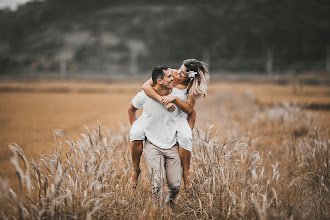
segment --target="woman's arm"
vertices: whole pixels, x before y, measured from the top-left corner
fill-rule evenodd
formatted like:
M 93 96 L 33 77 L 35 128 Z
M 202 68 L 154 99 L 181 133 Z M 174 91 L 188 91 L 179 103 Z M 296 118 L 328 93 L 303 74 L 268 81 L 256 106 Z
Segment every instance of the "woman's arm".
M 196 116 L 196 112 L 194 108 L 193 109 L 193 110 L 191 114 L 189 115 L 187 121 L 188 119 L 188 123 L 191 129 L 193 129 L 195 124 Z
M 165 105 L 171 102 L 174 102 L 177 106 L 177 107 L 188 115 L 190 115 L 192 112 L 194 108 L 195 103 L 195 99 L 191 98 L 188 95 L 188 99 L 187 103 L 183 102 L 182 100 L 175 96 L 164 96 L 166 97 L 162 97 L 161 101 L 163 105 Z
M 154 90 L 153 85 L 154 85 L 151 77 L 150 79 L 143 84 L 142 88 L 146 95 L 156 100 L 157 101 L 161 102 L 162 96 L 161 96 Z M 170 103 L 164 104 L 162 103 L 166 109 L 170 111 L 174 111 L 175 110 L 175 106 L 174 105 Z
M 161 102 L 162 96 L 161 96 L 155 91 L 153 87 L 154 85 L 151 77 L 150 79 L 143 84 L 142 88 L 143 90 L 146 94 L 148 96 L 156 100 L 157 101 Z

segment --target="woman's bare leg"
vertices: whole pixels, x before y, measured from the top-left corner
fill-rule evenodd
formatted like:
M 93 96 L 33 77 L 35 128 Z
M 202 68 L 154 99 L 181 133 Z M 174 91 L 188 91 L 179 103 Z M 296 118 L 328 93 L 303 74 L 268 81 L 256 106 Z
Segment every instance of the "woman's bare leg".
M 179 155 L 182 163 L 183 169 L 183 173 L 184 187 L 187 192 L 191 190 L 192 189 L 192 185 L 189 174 L 190 162 L 191 156 L 191 152 L 187 150 L 186 150 L 180 146 L 179 147 Z
M 142 153 L 143 145 L 143 141 L 138 140 L 136 141 L 132 141 L 130 145 L 132 160 L 133 168 L 133 172 L 131 178 L 131 184 L 132 188 L 136 189 L 138 182 L 138 178 L 140 174 L 141 170 L 140 169 L 140 158 Z

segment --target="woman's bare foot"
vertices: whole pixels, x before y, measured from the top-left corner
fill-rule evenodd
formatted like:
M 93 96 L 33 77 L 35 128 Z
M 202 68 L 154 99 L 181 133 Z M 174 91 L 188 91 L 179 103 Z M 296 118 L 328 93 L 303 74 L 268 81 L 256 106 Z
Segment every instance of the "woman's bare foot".
M 133 172 L 131 178 L 131 185 L 133 189 L 137 189 L 136 188 L 138 184 L 138 179 L 141 172 L 140 168 L 138 168 L 138 169 L 134 167 L 133 170 Z
M 183 177 L 184 181 L 184 188 L 186 192 L 191 192 L 192 190 L 192 184 L 190 178 L 190 177 L 191 176 L 187 175 Z

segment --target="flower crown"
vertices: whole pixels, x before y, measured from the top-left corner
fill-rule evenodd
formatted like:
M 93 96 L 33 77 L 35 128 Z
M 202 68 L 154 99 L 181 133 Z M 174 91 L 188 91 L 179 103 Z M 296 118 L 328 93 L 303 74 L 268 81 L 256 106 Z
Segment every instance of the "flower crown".
M 191 79 L 195 78 L 195 77 L 198 73 L 194 71 L 189 71 L 188 73 L 188 77 Z

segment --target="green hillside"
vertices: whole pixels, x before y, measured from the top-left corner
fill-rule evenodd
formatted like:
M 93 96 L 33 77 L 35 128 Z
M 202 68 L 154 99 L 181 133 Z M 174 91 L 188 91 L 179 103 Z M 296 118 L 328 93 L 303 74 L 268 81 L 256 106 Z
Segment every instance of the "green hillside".
M 304 0 L 298 1 L 251 0 L 247 2 L 239 1 L 193 1 L 189 4 L 185 1 L 178 5 L 171 1 L 157 5 L 157 1 L 142 1 L 138 4 L 125 1 L 90 0 L 86 1 L 68 0 L 49 0 L 47 1 L 34 1 L 22 6 L 16 11 L 0 10 L 0 27 L 2 31 L 0 38 L 0 69 L 2 74 L 29 73 L 52 73 L 61 71 L 66 73 L 129 74 L 141 73 L 161 64 L 177 67 L 183 59 L 194 57 L 209 63 L 212 70 L 249 71 L 265 72 L 267 64 L 276 72 L 313 70 L 324 71 L 330 55 L 330 21 L 329 17 L 330 5 L 328 1 L 318 0 L 312 2 Z

